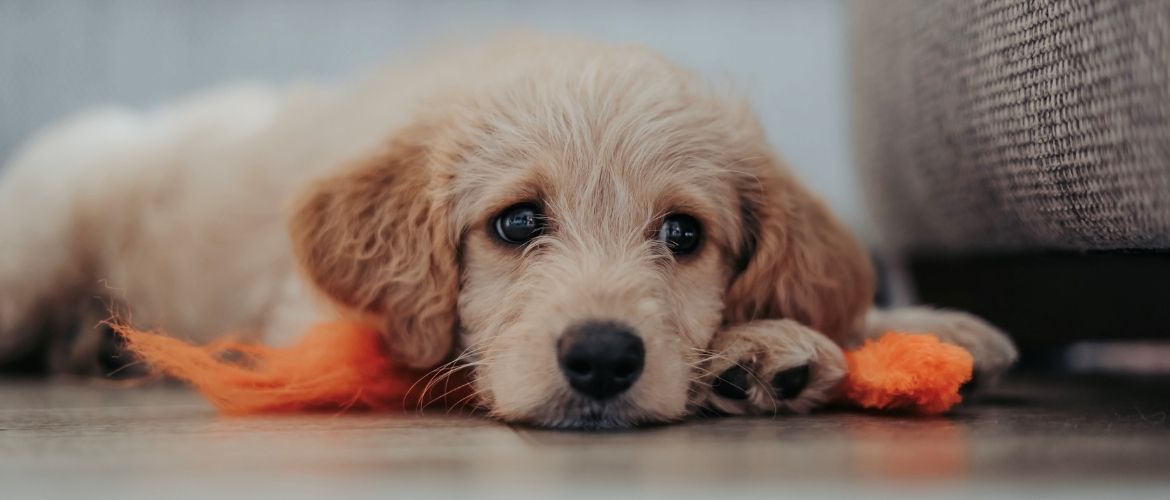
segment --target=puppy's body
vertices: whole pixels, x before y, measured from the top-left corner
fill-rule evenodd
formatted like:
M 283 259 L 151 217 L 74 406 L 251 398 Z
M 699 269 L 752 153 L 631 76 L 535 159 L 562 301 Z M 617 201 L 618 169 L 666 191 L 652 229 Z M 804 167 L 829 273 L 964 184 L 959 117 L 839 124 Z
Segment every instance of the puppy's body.
M 379 74 L 339 88 L 306 85 L 285 89 L 254 85 L 223 88 L 145 112 L 109 107 L 89 111 L 45 130 L 14 156 L 0 176 L 0 233 L 9 238 L 0 261 L 0 281 L 20 285 L 21 293 L 5 293 L 0 305 L 0 352 L 13 355 L 35 341 L 26 325 L 51 304 L 57 313 L 73 313 L 76 301 L 98 296 L 128 308 L 137 323 L 159 326 L 197 341 L 206 341 L 230 331 L 279 339 L 296 335 L 306 323 L 334 314 L 311 297 L 293 262 L 286 225 L 291 203 L 311 181 L 383 149 L 389 136 L 428 109 L 424 102 L 469 82 L 450 72 L 460 70 L 479 77 L 506 69 L 489 63 L 519 52 L 497 48 L 453 54 Z
M 44 340 L 34 327 L 44 317 L 76 314 L 93 296 L 125 306 L 138 326 L 157 327 L 203 342 L 226 332 L 252 332 L 278 344 L 316 321 L 344 316 L 362 319 L 384 330 L 390 350 L 404 363 L 429 367 L 460 348 L 482 405 L 504 419 L 550 425 L 608 426 L 677 419 L 701 403 L 735 413 L 808 410 L 828 400 L 844 369 L 839 346 L 862 337 L 873 280 L 864 254 L 820 202 L 799 186 L 767 146 L 757 122 L 741 101 L 712 92 L 691 75 L 644 49 L 523 38 L 450 53 L 334 90 L 307 86 L 290 89 L 239 88 L 213 93 L 145 115 L 114 110 L 91 113 L 46 132 L 13 160 L 0 179 L 0 235 L 6 239 L 0 267 L 0 356 L 16 357 Z M 619 389 L 591 383 L 567 360 L 577 354 L 565 340 L 602 335 L 622 339 L 638 360 Z M 911 323 L 940 326 L 942 335 L 971 349 L 989 370 L 999 371 L 1015 357 L 1010 342 L 969 341 L 1003 336 L 983 323 L 941 321 L 939 314 L 915 311 Z M 529 241 L 510 243 L 499 238 L 499 219 L 516 206 L 536 212 L 540 228 Z M 695 221 L 702 232 L 695 250 L 683 254 L 665 243 L 658 228 L 681 217 Z M 58 368 L 76 371 L 94 358 L 92 332 L 59 343 Z M 716 375 L 742 365 L 752 377 L 739 391 L 708 391 Z M 874 327 L 898 326 L 898 312 L 873 318 Z

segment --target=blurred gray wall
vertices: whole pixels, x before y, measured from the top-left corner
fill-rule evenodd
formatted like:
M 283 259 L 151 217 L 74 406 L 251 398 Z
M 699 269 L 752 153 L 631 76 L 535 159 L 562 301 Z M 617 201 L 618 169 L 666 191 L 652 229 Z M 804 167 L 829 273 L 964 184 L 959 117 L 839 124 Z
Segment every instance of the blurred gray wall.
M 751 95 L 774 144 L 815 190 L 821 193 L 856 230 L 864 224 L 848 146 L 844 5 L 838 0 L 774 1 L 467 1 L 273 0 L 0 0 L 0 157 L 7 158 L 33 131 L 82 107 L 110 101 L 145 107 L 218 82 L 245 79 L 284 81 L 307 78 L 336 79 L 436 41 L 481 36 L 516 28 L 581 35 L 616 41 L 645 43 L 717 81 L 730 81 Z

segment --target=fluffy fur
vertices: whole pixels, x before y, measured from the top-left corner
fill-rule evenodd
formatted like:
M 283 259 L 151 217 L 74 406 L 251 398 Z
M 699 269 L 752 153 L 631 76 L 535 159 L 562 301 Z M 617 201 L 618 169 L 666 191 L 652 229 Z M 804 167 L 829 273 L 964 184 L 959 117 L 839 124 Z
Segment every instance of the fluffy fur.
M 359 319 L 382 332 L 397 362 L 424 368 L 455 354 L 472 379 L 479 403 L 501 419 L 553 426 L 618 426 L 678 419 L 702 404 L 737 413 L 805 411 L 825 402 L 845 370 L 839 348 L 879 328 L 864 323 L 873 289 L 872 271 L 861 248 L 819 200 L 800 185 L 767 144 L 759 123 L 741 98 L 714 91 L 688 72 L 644 48 L 518 37 L 471 49 L 449 51 L 336 89 L 303 86 L 280 90 L 256 87 L 221 90 L 143 115 L 117 109 L 89 113 L 44 132 L 10 163 L 0 183 L 0 288 L 0 357 L 17 357 L 45 339 L 35 327 L 40 319 L 77 313 L 96 295 L 130 309 L 135 326 L 161 328 L 204 341 L 231 331 L 252 332 L 276 343 L 323 319 Z M 554 342 L 568 325 L 595 318 L 632 325 L 647 347 L 644 374 L 630 390 L 605 404 L 582 399 L 567 387 L 556 366 Z M 707 389 L 720 368 L 743 364 L 760 382 L 786 367 L 812 364 L 812 381 L 801 395 L 781 404 L 763 395 L 742 403 L 723 401 Z M 503 245 L 490 234 L 490 222 L 502 209 L 523 200 L 542 204 L 550 230 L 522 250 Z M 998 369 L 1015 351 L 999 331 L 974 319 L 933 330 L 971 349 Z M 677 259 L 652 237 L 665 215 L 686 212 L 704 225 L 703 246 L 694 254 Z M 57 339 L 67 352 L 97 333 L 86 328 Z M 57 368 L 77 371 L 86 354 L 72 352 Z M 898 311 L 880 317 L 897 327 Z

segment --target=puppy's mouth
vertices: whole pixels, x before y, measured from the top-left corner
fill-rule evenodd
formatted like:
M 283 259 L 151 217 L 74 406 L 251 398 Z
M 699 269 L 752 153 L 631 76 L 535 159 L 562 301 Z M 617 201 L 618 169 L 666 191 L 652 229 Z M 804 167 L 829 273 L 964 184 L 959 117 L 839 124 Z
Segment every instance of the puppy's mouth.
M 643 413 L 633 404 L 623 398 L 601 401 L 581 397 L 574 394 L 568 394 L 557 403 L 550 404 L 543 414 L 532 419 L 530 423 L 541 427 L 571 430 L 613 430 L 633 427 L 648 423 Z

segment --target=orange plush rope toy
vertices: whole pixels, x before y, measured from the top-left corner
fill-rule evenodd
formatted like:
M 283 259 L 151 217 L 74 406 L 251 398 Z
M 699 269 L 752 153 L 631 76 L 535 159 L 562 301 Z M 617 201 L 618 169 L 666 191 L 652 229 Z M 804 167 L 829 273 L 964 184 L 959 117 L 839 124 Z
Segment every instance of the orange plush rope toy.
M 155 371 L 188 382 L 222 412 L 230 414 L 274 413 L 321 410 L 334 411 L 353 409 L 387 410 L 418 403 L 407 399 L 411 386 L 424 375 L 415 371 L 396 369 L 389 360 L 378 332 L 361 324 L 338 322 L 318 325 L 312 328 L 293 346 L 277 348 L 225 339 L 203 346 L 196 346 L 162 334 L 140 331 L 123 325 L 113 324 L 128 349 Z
M 426 374 L 394 367 L 384 349 L 382 336 L 374 329 L 355 323 L 340 322 L 317 325 L 296 344 L 283 349 L 226 340 L 200 347 L 160 334 L 136 330 L 127 326 L 113 325 L 130 351 L 156 371 L 190 383 L 223 413 L 248 414 L 322 410 L 337 411 L 352 409 L 386 410 L 418 405 L 420 394 L 411 399 L 411 390 Z M 962 400 L 958 389 L 971 378 L 973 363 L 970 354 L 961 348 L 943 343 L 931 334 L 888 333 L 846 354 L 849 370 L 842 387 L 842 398 L 848 403 L 868 409 L 908 411 L 923 414 L 941 414 Z
M 867 341 L 858 349 L 846 352 L 848 371 L 842 389 L 842 396 L 845 401 L 866 409 L 901 410 L 930 415 L 944 413 L 963 399 L 959 392 L 962 386 L 971 379 L 973 371 L 973 357 L 961 347 L 944 343 L 932 334 L 891 333 Z

